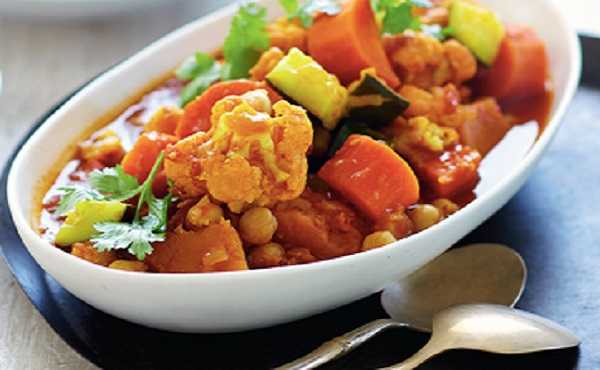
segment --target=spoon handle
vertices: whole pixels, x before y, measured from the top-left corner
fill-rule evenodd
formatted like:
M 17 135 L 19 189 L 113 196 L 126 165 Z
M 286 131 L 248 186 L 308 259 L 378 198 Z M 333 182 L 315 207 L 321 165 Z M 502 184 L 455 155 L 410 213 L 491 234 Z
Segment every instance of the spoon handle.
M 379 333 L 387 329 L 395 327 L 404 327 L 407 325 L 388 319 L 379 319 L 366 324 L 352 331 L 324 343 L 319 347 L 305 356 L 294 361 L 276 368 L 275 370 L 303 370 L 314 369 L 332 360 L 342 356 L 348 353 Z

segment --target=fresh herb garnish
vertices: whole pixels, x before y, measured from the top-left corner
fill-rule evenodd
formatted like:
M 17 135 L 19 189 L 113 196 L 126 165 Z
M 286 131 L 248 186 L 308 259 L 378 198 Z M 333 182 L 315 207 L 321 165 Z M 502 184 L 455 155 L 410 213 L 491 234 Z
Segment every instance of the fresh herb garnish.
M 371 0 L 372 8 L 382 17 L 382 32 L 390 34 L 398 34 L 408 30 L 421 31 L 440 40 L 444 39 L 450 35 L 451 31 L 448 27 L 443 28 L 439 25 L 435 24 L 430 25 L 422 23 L 420 17 L 413 14 L 413 8 L 432 8 L 432 3 L 428 0 Z
M 137 178 L 124 172 L 123 168 L 119 165 L 115 166 L 117 167 L 105 168 L 101 170 L 96 170 L 91 173 L 89 177 L 89 182 L 94 189 L 103 194 L 104 199 L 107 200 L 123 201 L 132 198 L 140 192 L 140 186 L 137 180 Z
M 91 188 L 86 187 L 77 185 L 78 186 L 66 186 L 60 187 L 56 190 L 62 193 L 60 201 L 54 213 L 59 216 L 63 216 L 74 208 L 77 203 L 84 200 L 104 200 L 105 196 L 96 190 Z
M 222 64 L 206 53 L 199 52 L 185 60 L 175 72 L 177 79 L 189 82 L 183 89 L 180 96 L 180 105 L 184 106 L 202 93 L 215 82 L 219 80 L 230 80 L 248 77 L 250 69 L 256 64 L 262 52 L 268 48 L 270 44 L 269 36 L 266 27 L 266 8 L 252 2 L 241 5 L 238 12 L 233 18 L 229 33 L 223 45 L 224 63 Z
M 152 242 L 164 241 L 167 225 L 167 214 L 172 198 L 170 194 L 161 199 L 155 197 L 152 190 L 152 185 L 164 158 L 164 153 L 161 153 L 154 165 L 148 177 L 140 187 L 138 202 L 133 219 L 131 223 L 119 222 L 107 222 L 93 225 L 99 233 L 90 240 L 99 251 L 104 251 L 116 249 L 127 249 L 129 253 L 136 256 L 140 261 L 153 251 Z M 145 217 L 141 217 L 142 211 L 146 205 L 148 213 Z
M 269 48 L 270 42 L 269 36 L 266 28 L 267 24 L 266 18 L 267 12 L 266 8 L 251 2 L 241 6 L 238 12 L 233 18 L 230 31 L 223 45 L 223 50 L 225 61 L 221 75 L 224 80 L 243 78 L 247 77 L 251 68 L 255 65 L 263 51 Z
M 299 0 L 280 0 L 280 3 L 288 15 L 288 19 L 299 19 L 306 28 L 312 26 L 315 13 L 324 13 L 328 15 L 335 15 L 341 12 L 341 6 L 337 0 L 309 0 L 305 1 L 301 5 Z
M 432 24 L 430 25 L 425 24 L 421 25 L 421 27 L 422 32 L 431 36 L 441 41 L 445 40 L 448 37 L 452 34 L 452 29 L 449 27 L 444 27 L 444 28 L 437 24 Z
M 177 69 L 176 74 L 177 78 L 184 81 L 190 81 L 182 90 L 180 97 L 180 105 L 184 106 L 196 97 L 201 94 L 212 84 L 221 78 L 222 70 L 222 66 L 209 54 L 199 52 L 189 58 Z
M 152 185 L 164 158 L 164 153 L 161 153 L 144 183 L 140 185 L 135 177 L 125 173 L 121 166 L 96 170 L 90 174 L 89 181 L 91 188 L 80 186 L 71 186 L 58 188 L 63 194 L 55 213 L 63 215 L 75 207 L 78 202 L 85 200 L 112 201 L 124 201 L 138 196 L 138 201 L 132 222 L 106 222 L 93 225 L 98 233 L 90 240 L 99 252 L 117 249 L 126 249 L 142 261 L 153 250 L 150 243 L 164 240 L 167 227 L 168 210 L 172 201 L 172 195 L 168 194 L 165 198 L 160 199 L 155 197 L 152 190 Z M 147 215 L 142 218 L 142 211 L 147 210 Z

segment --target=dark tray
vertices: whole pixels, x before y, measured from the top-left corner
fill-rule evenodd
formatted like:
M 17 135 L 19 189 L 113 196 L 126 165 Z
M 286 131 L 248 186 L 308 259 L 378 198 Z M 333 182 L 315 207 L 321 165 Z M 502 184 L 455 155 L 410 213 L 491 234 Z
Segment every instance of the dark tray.
M 586 60 L 582 85 L 556 139 L 523 189 L 499 212 L 459 243 L 494 242 L 509 244 L 522 254 L 529 268 L 528 285 L 518 306 L 557 321 L 575 331 L 582 340 L 581 348 L 530 355 L 502 356 L 470 351 L 450 351 L 423 365 L 422 369 L 600 369 L 600 233 L 600 164 L 597 151 L 600 140 L 600 71 L 596 62 L 600 57 L 600 39 L 582 37 Z M 26 250 L 16 232 L 7 207 L 6 191 L 7 165 L 0 181 L 0 248 L 12 272 L 24 291 L 51 326 L 65 341 L 86 358 L 104 369 L 266 369 L 291 360 L 314 348 L 324 341 L 374 319 L 385 317 L 377 294 L 335 310 L 296 322 L 267 329 L 234 334 L 216 335 L 175 334 L 151 329 L 129 323 L 100 312 L 71 295 L 41 269 Z M 411 355 L 428 340 L 428 335 L 404 330 L 395 330 L 381 335 L 351 354 L 324 367 L 328 369 L 369 369 L 395 363 Z M 66 98 L 35 123 L 24 141 Z

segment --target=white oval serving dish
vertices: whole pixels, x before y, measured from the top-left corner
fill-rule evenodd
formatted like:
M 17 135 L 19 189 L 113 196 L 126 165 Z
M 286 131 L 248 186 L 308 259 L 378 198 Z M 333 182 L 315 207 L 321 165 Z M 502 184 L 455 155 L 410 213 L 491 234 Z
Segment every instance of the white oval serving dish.
M 575 92 L 580 74 L 580 51 L 577 36 L 551 0 L 512 1 L 500 0 L 482 1 L 495 10 L 507 21 L 527 24 L 535 28 L 547 44 L 556 94 L 551 119 L 542 135 L 523 160 L 514 166 L 510 173 L 468 206 L 434 227 L 388 246 L 367 252 L 312 264 L 263 270 L 201 274 L 147 274 L 118 271 L 94 265 L 64 252 L 43 240 L 32 226 L 35 190 L 42 176 L 52 168 L 67 145 L 77 139 L 88 125 L 143 88 L 151 81 L 176 67 L 183 59 L 198 50 L 210 51 L 219 46 L 226 35 L 235 6 L 228 7 L 173 32 L 97 78 L 78 93 L 50 117 L 31 137 L 21 149 L 12 166 L 7 187 L 10 209 L 19 233 L 30 253 L 43 268 L 69 291 L 92 306 L 121 318 L 147 326 L 181 332 L 229 332 L 264 327 L 303 318 L 353 301 L 378 291 L 391 281 L 404 277 L 440 254 L 502 207 L 520 188 L 550 143 Z M 276 0 L 266 0 L 270 16 L 281 14 Z

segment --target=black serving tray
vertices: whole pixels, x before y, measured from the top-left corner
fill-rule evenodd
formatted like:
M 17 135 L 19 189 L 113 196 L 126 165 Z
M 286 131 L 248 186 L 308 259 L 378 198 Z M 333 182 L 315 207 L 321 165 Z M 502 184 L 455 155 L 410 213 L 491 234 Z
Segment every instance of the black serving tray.
M 600 63 L 600 40 L 589 36 L 581 36 L 584 53 L 584 72 L 581 86 L 556 139 L 525 186 L 504 208 L 459 243 L 495 242 L 508 244 L 523 255 L 529 269 L 528 285 L 518 306 L 557 321 L 575 331 L 582 340 L 581 348 L 529 355 L 503 356 L 471 351 L 450 351 L 423 365 L 422 369 L 600 369 Z M 0 178 L 0 249 L 14 276 L 31 301 L 51 326 L 70 346 L 99 367 L 111 369 L 267 369 L 294 359 L 329 339 L 376 318 L 385 317 L 377 294 L 332 311 L 299 321 L 266 329 L 234 334 L 210 335 L 177 334 L 147 328 L 123 321 L 99 311 L 76 298 L 65 290 L 39 267 L 26 250 L 16 232 L 9 213 L 6 196 L 6 180 L 13 153 Z M 326 365 L 323 369 L 370 369 L 395 363 L 411 355 L 428 340 L 428 335 L 404 330 L 394 330 L 381 335 L 348 356 Z M 27 139 L 53 111 L 65 102 L 65 98 L 36 122 L 23 140 Z

